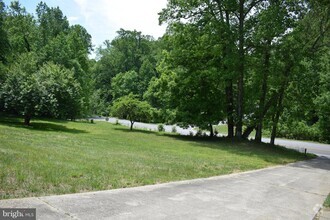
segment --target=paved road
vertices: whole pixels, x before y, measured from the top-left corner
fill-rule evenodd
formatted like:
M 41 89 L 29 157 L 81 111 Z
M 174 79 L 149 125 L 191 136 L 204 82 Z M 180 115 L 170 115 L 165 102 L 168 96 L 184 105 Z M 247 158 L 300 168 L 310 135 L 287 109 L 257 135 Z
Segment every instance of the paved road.
M 324 144 L 312 142 L 281 139 L 277 138 L 275 141 L 275 144 L 283 146 L 289 148 L 304 152 L 306 147 L 308 153 L 312 153 L 317 155 L 320 156 L 325 156 L 330 158 L 330 145 L 328 144 Z M 144 129 L 156 131 L 158 130 L 158 125 L 155 124 L 143 123 L 136 122 L 134 125 L 135 128 L 139 128 Z M 177 126 L 175 126 L 178 133 L 182 135 L 196 134 L 197 130 L 191 127 L 184 129 Z M 118 120 L 119 123 L 126 126 L 130 126 L 130 122 L 127 120 Z M 165 127 L 165 131 L 167 132 L 171 132 L 173 126 L 171 125 L 167 125 L 163 127 Z M 262 141 L 266 143 L 267 143 L 271 142 L 269 138 L 263 138 Z M 115 123 L 116 119 L 114 118 L 110 118 L 109 121 L 111 123 Z M 95 118 L 98 120 L 104 121 L 105 119 L 103 118 L 99 119 Z M 226 135 L 224 134 L 219 134 L 224 136 Z
M 320 158 L 293 164 L 237 174 L 201 179 L 125 189 L 66 195 L 10 200 L 0 200 L 0 207 L 4 208 L 8 207 L 37 208 L 37 218 L 45 220 L 50 219 L 151 219 L 240 219 L 272 219 L 311 220 L 319 210 L 330 189 L 330 158 Z
M 323 144 L 314 142 L 300 141 L 292 140 L 280 139 L 276 139 L 275 142 L 275 144 L 287 147 L 288 148 L 295 149 L 299 151 L 304 152 L 305 148 L 307 149 L 307 152 L 315 154 L 320 156 L 324 156 L 330 158 L 330 145 L 328 144 Z M 267 138 L 262 138 L 263 142 L 269 143 L 271 139 Z

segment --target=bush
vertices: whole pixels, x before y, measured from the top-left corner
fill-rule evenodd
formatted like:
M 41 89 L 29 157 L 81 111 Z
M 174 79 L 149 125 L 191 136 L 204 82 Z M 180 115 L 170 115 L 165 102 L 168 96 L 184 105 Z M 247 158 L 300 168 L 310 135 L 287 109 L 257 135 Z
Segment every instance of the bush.
M 172 129 L 172 133 L 177 133 L 177 131 L 176 126 L 173 126 Z
M 158 127 L 158 131 L 160 132 L 164 132 L 165 130 L 164 125 L 163 124 L 159 124 Z
M 215 127 L 214 131 L 214 135 L 217 136 L 218 136 L 219 133 L 217 129 Z
M 277 136 L 280 137 L 291 139 L 301 140 L 305 140 L 320 141 L 321 137 L 319 128 L 318 124 L 314 124 L 313 126 L 308 126 L 305 122 L 299 121 L 301 122 L 293 122 L 289 124 L 279 124 L 278 129 Z
M 115 125 L 119 125 L 119 120 L 117 118 L 115 121 Z
M 203 134 L 202 130 L 200 129 L 198 129 L 195 135 L 197 137 L 201 137 Z

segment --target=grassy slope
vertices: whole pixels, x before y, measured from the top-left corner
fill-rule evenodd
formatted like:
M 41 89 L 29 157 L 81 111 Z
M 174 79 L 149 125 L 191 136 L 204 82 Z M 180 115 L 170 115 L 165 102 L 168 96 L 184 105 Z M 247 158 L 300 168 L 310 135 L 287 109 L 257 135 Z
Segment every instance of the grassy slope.
M 235 143 L 224 141 L 210 141 L 206 139 L 195 139 L 191 137 L 182 137 L 175 135 L 154 133 L 140 130 L 131 132 L 125 127 L 113 125 L 105 122 L 98 122 L 94 124 L 79 122 L 41 120 L 33 121 L 33 126 L 29 128 L 22 126 L 21 120 L 1 117 L 0 122 L 0 199 L 58 194 L 128 187 L 172 181 L 220 175 L 260 168 L 302 160 L 304 156 L 296 152 L 266 145 L 256 145 L 252 143 Z

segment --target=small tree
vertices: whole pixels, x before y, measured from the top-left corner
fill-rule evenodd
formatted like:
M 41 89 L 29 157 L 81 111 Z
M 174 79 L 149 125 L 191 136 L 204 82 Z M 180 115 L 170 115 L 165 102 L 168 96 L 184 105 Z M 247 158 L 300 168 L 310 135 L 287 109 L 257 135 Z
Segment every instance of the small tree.
M 31 53 L 27 53 L 20 56 L 15 64 L 10 68 L 9 72 L 6 76 L 5 82 L 2 86 L 0 93 L 0 98 L 4 105 L 6 111 L 13 112 L 17 113 L 24 116 L 24 125 L 30 125 L 30 121 L 33 116 L 36 115 L 45 108 L 50 109 L 55 108 L 55 100 L 54 96 L 50 94 L 46 87 L 44 82 L 38 78 L 38 75 L 36 75 L 37 69 L 37 65 L 36 58 L 35 54 Z
M 111 111 L 112 115 L 118 117 L 122 118 L 127 119 L 131 122 L 130 130 L 134 129 L 133 128 L 133 126 L 136 121 L 147 121 L 151 116 L 151 108 L 152 108 L 147 102 L 138 100 L 135 95 L 131 94 L 129 94 L 129 95 L 121 97 L 114 102 L 112 108 L 111 106 Z

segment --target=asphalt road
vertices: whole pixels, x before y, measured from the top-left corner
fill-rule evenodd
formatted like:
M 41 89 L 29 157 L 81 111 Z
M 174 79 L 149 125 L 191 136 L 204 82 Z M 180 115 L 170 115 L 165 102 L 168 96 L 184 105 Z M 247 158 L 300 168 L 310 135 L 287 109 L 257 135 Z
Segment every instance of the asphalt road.
M 307 153 L 311 153 L 315 154 L 319 156 L 324 156 L 330 158 L 330 144 L 324 144 L 313 142 L 292 140 L 282 139 L 277 138 L 275 141 L 275 144 L 289 148 L 294 149 L 301 152 L 305 152 L 305 149 L 307 149 Z M 135 128 L 137 128 L 150 130 L 157 131 L 158 129 L 158 125 L 156 124 L 144 123 L 137 122 L 133 124 Z M 191 127 L 185 129 L 177 126 L 175 126 L 178 133 L 182 135 L 196 134 L 197 130 Z M 130 122 L 127 120 L 118 120 L 119 123 L 126 126 L 130 126 Z M 171 132 L 173 126 L 171 125 L 165 125 L 165 131 L 167 132 Z M 266 143 L 267 143 L 271 142 L 269 138 L 263 138 L 262 141 Z M 109 122 L 111 123 L 115 123 L 117 119 L 113 118 L 109 118 Z M 105 118 L 94 118 L 97 120 L 105 121 Z
M 307 153 L 311 153 L 315 154 L 319 156 L 324 156 L 330 158 L 330 146 L 329 144 L 325 144 L 313 142 L 303 141 L 290 140 L 284 139 L 275 139 L 275 143 L 276 145 L 280 145 L 285 147 L 297 150 L 301 152 L 304 152 L 306 148 L 307 149 Z M 271 142 L 269 138 L 262 138 L 263 142 L 267 143 Z

